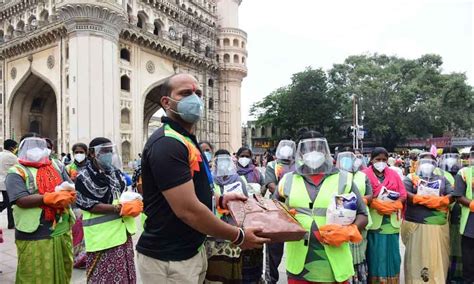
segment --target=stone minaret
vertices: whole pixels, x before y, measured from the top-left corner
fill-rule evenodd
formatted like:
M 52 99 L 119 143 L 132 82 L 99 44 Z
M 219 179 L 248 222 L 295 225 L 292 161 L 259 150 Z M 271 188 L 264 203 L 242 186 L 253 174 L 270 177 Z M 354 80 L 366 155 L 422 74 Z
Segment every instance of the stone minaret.
M 246 59 L 247 61 L 247 52 L 246 48 L 247 40 L 247 35 L 243 30 L 239 29 L 239 20 L 238 11 L 242 0 L 216 0 L 217 6 L 218 23 L 217 58 L 219 62 L 220 75 L 219 82 L 220 120 L 219 126 L 221 146 L 231 152 L 236 152 L 242 143 L 241 135 L 241 84 L 243 79 L 247 74 Z
M 120 82 L 118 48 L 119 35 L 127 19 L 126 13 L 121 4 L 122 0 L 107 0 L 103 1 L 87 0 L 59 0 L 57 6 L 59 16 L 64 22 L 68 33 L 69 63 L 69 140 L 71 145 L 79 141 L 88 141 L 98 136 L 103 136 L 115 141 L 120 141 Z

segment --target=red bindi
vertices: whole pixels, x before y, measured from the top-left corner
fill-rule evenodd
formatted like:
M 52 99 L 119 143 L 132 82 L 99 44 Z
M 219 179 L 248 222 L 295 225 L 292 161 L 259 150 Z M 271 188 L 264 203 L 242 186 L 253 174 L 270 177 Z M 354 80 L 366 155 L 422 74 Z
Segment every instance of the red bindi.
M 197 89 L 197 85 L 193 84 L 192 85 L 192 90 L 194 93 Z

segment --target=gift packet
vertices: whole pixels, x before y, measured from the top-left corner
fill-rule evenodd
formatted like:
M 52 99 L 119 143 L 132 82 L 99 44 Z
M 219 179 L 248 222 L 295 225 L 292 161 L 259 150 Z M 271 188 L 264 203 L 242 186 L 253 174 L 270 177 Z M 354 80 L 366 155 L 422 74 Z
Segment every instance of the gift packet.
M 357 210 L 357 197 L 354 193 L 335 195 L 333 195 L 327 209 L 326 216 L 326 224 L 350 225 L 355 221 Z
M 128 202 L 136 200 L 143 200 L 143 198 L 139 193 L 132 191 L 125 191 L 120 195 L 119 202 L 121 203 Z
M 389 191 L 386 187 L 382 187 L 382 188 L 378 196 L 377 197 L 378 200 L 385 201 L 396 201 L 400 198 L 400 194 L 397 192 L 390 190 Z
M 431 181 L 431 182 L 423 180 L 420 180 L 418 186 L 417 190 L 417 194 L 423 196 L 440 196 L 441 180 Z

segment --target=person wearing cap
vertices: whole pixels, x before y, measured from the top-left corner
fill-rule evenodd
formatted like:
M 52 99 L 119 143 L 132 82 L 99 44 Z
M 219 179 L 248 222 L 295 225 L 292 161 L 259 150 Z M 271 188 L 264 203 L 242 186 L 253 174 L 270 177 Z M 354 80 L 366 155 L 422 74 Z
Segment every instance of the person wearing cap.
M 469 165 L 461 169 L 455 177 L 455 189 L 453 194 L 457 199 L 457 201 L 461 206 L 460 234 L 462 235 L 461 243 L 462 265 L 462 271 L 464 283 L 474 283 L 474 203 L 473 193 L 474 185 L 474 151 L 471 151 L 469 158 Z
M 77 200 L 76 204 L 82 210 L 83 218 L 83 226 L 86 254 L 86 269 L 87 283 L 136 283 L 136 271 L 134 261 L 134 250 L 131 236 L 136 232 L 135 218 L 143 211 L 143 204 L 138 193 L 135 193 L 135 198 L 124 200 L 126 186 L 121 173 L 121 161 L 116 147 L 108 138 L 98 137 L 92 140 L 89 145 L 89 162 L 79 173 L 76 180 Z
M 207 236 L 230 241 L 244 249 L 261 247 L 269 239 L 257 237 L 262 228 L 239 228 L 223 222 L 213 214 L 213 202 L 223 209 L 227 209 L 227 203 L 231 200 L 247 200 L 244 195 L 231 193 L 223 195 L 215 194 L 212 176 L 206 158 L 199 149 L 197 138 L 194 133 L 196 126 L 203 115 L 204 107 L 201 88 L 194 76 L 187 74 L 175 74 L 165 81 L 155 99 L 166 112 L 166 117 L 162 118 L 163 126 L 154 132 L 148 140 L 143 150 L 142 163 L 143 196 L 146 216 L 144 230 L 137 244 L 137 261 L 141 277 L 142 283 L 203 283 L 207 268 L 207 256 L 203 245 Z
M 208 266 L 205 283 L 239 283 L 243 282 L 242 271 L 242 264 L 241 249 L 237 246 L 233 245 L 230 241 L 219 239 L 209 236 L 206 241 L 206 246 L 208 261 Z M 226 150 L 220 149 L 215 153 L 213 174 L 214 186 L 214 191 L 219 195 L 223 196 L 232 192 L 236 192 L 248 196 L 246 180 L 237 174 L 235 163 L 233 163 L 230 153 Z M 215 211 L 216 216 L 227 223 L 233 223 L 232 218 L 229 211 L 216 206 Z
M 76 194 L 72 185 L 62 183 L 70 180 L 63 166 L 49 159 L 49 153 L 45 139 L 37 137 L 33 134 L 27 134 L 21 140 L 18 153 L 18 164 L 9 169 L 5 182 L 9 198 L 13 206 L 13 211 L 15 222 L 15 243 L 17 247 L 18 261 L 16 275 L 16 283 L 70 283 L 72 274 L 73 260 L 71 228 L 75 218 L 70 206 L 75 200 Z
M 368 231 L 367 238 L 368 242 L 367 251 L 367 260 L 369 271 L 369 283 L 399 283 L 400 266 L 401 262 L 399 238 L 399 231 L 401 223 L 401 214 L 407 194 L 403 183 L 399 175 L 388 167 L 387 162 L 389 155 L 386 149 L 381 147 L 377 147 L 372 151 L 370 159 L 370 166 L 363 171 L 369 179 L 373 190 L 373 199 L 369 204 L 372 223 Z
M 459 234 L 461 214 L 461 206 L 456 200 L 450 207 L 449 221 L 450 233 L 450 264 L 449 266 L 447 283 L 455 282 L 459 283 L 462 282 L 462 265 L 461 242 L 461 234 Z M 439 167 L 435 170 L 435 174 L 443 174 L 453 187 L 453 191 L 455 187 L 455 176 L 462 167 L 459 153 L 457 149 L 452 147 L 445 147 L 439 161 Z
M 277 198 L 284 201 L 290 212 L 294 211 L 296 219 L 308 233 L 304 239 L 299 241 L 286 242 L 286 267 L 289 284 L 310 283 L 323 283 L 346 282 L 355 274 L 349 242 L 357 243 L 362 241 L 361 231 L 365 228 L 368 222 L 367 209 L 357 188 L 349 174 L 334 167 L 327 142 L 319 132 L 307 131 L 301 135 L 296 154 L 296 170 L 283 176 L 278 185 Z M 354 218 L 350 224 L 328 223 L 327 212 L 330 205 L 336 202 L 335 195 L 350 196 L 355 195 L 356 200 L 353 204 Z
M 13 218 L 12 207 L 9 201 L 8 196 L 4 182 L 6 176 L 9 169 L 18 163 L 18 159 L 16 155 L 18 148 L 18 143 L 12 139 L 8 139 L 4 141 L 4 150 L 0 154 L 0 191 L 2 195 L 3 200 L 0 204 L 0 212 L 7 208 L 7 218 L 8 222 L 7 226 L 9 230 L 14 228 L 14 222 Z
M 418 165 L 416 173 L 409 174 L 404 180 L 404 184 L 407 191 L 407 200 L 405 217 L 401 227 L 401 238 L 406 248 L 404 262 L 405 283 L 421 283 L 425 282 L 438 283 L 445 283 L 447 277 L 449 262 L 449 225 L 448 218 L 449 206 L 453 189 L 451 184 L 444 176 L 434 173 L 437 166 L 436 157 L 430 153 L 427 152 L 419 154 Z
M 284 175 L 295 170 L 295 161 L 296 145 L 294 141 L 288 140 L 281 140 L 278 145 L 276 152 L 276 160 L 268 163 L 265 172 L 265 188 L 269 191 L 272 196 L 276 190 L 279 182 Z M 279 279 L 279 273 L 278 269 L 283 255 L 284 243 L 272 243 L 266 245 L 266 260 L 265 279 L 267 283 L 277 283 Z
M 341 152 L 337 155 L 336 166 L 339 170 L 348 172 L 363 199 L 366 205 L 372 200 L 372 187 L 369 179 L 360 169 L 365 166 L 362 159 L 361 161 L 354 153 L 349 151 L 350 152 Z M 355 275 L 351 278 L 351 283 L 368 283 L 368 269 L 366 257 L 367 241 L 367 231 L 365 229 L 361 232 L 363 239 L 360 243 L 350 243 L 353 260 Z M 371 219 L 369 214 L 368 219 L 369 219 L 367 227 L 370 227 L 371 223 Z

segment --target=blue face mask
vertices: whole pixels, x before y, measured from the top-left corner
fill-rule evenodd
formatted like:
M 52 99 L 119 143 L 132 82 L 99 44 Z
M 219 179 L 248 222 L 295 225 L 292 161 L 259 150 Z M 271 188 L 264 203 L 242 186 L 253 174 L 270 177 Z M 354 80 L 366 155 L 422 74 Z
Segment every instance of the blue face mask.
M 100 154 L 97 158 L 97 160 L 100 166 L 104 168 L 106 170 L 113 168 L 112 163 L 113 153 L 107 153 L 103 154 Z
M 170 98 L 173 101 L 177 102 L 177 111 L 170 109 L 173 112 L 177 114 L 185 121 L 193 124 L 200 120 L 203 114 L 204 108 L 204 104 L 201 98 L 194 93 L 193 94 L 183 98 L 179 101 L 174 100 Z
M 204 152 L 204 156 L 205 156 L 207 161 L 210 162 L 212 158 L 212 154 L 209 152 Z
M 340 164 L 341 168 L 344 170 L 352 172 L 353 170 L 353 164 L 352 159 L 345 157 L 341 159 Z

